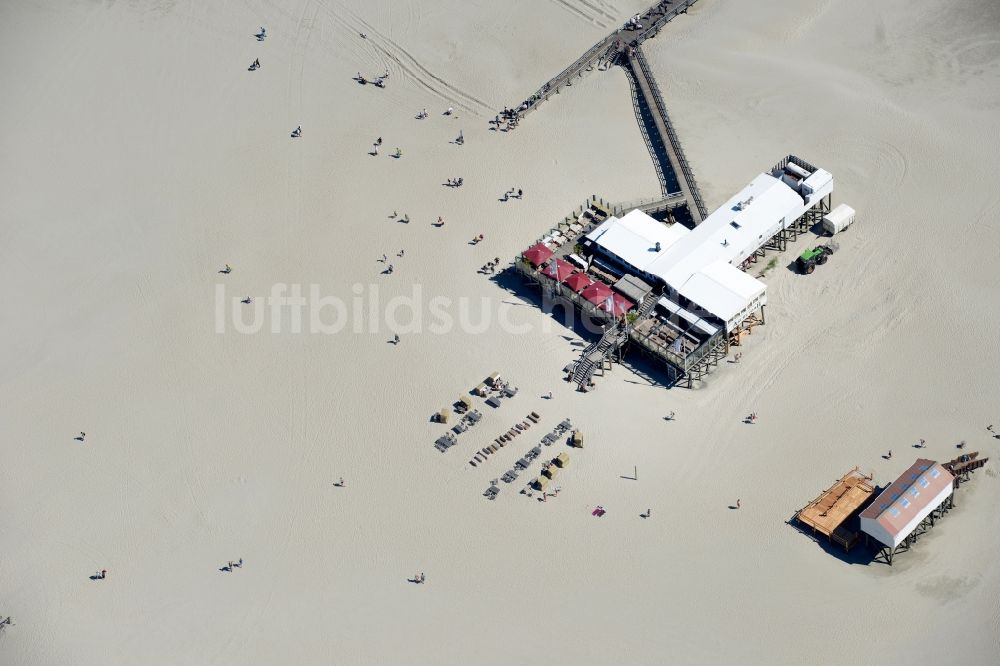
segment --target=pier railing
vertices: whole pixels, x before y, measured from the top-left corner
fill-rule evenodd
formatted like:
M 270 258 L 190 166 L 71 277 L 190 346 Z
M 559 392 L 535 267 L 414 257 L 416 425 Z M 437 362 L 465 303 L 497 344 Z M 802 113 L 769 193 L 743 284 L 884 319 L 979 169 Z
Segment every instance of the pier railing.
M 684 153 L 681 143 L 668 114 L 658 86 L 643 52 L 640 47 L 634 46 L 633 51 L 634 60 L 638 63 L 653 98 L 651 102 L 657 106 L 655 110 L 661 118 L 671 143 L 683 177 L 686 182 L 691 196 L 703 220 L 708 214 L 696 183 L 692 169 Z
M 664 197 L 670 196 L 669 189 L 666 177 L 659 155 L 653 143 L 647 127 L 642 117 L 642 106 L 641 102 L 643 95 L 638 82 L 634 73 L 630 72 L 628 77 L 631 90 L 632 101 L 640 131 L 654 165 L 654 168 Z M 649 113 L 653 113 L 652 108 Z
M 650 197 L 623 202 L 619 202 L 610 204 L 611 211 L 615 216 L 620 216 L 632 210 L 637 209 L 647 213 L 674 208 L 686 204 L 687 200 L 683 193 L 678 192 L 659 197 Z

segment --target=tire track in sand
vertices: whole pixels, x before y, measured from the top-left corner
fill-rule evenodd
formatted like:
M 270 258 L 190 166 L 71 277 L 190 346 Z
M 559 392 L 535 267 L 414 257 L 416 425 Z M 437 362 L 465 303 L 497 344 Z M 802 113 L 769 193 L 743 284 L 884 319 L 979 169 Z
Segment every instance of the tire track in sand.
M 366 21 L 351 12 L 346 8 L 342 8 L 342 13 L 335 11 L 327 4 L 317 3 L 333 21 L 347 28 L 354 34 L 363 33 L 367 36 L 366 42 L 383 57 L 397 65 L 401 71 L 421 87 L 457 108 L 481 117 L 492 116 L 497 107 L 454 85 L 435 74 L 423 65 L 408 51 L 398 43 L 383 34 Z
M 583 0 L 551 0 L 549 1 L 560 6 L 567 11 L 572 14 L 604 29 L 609 28 L 615 17 L 595 6 L 590 4 Z M 588 12 L 588 8 L 592 13 Z

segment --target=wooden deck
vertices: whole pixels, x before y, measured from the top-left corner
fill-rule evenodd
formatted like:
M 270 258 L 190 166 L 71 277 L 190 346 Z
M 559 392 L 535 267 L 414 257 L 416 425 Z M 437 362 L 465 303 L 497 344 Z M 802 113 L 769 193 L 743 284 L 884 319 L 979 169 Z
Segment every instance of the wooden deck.
M 836 536 L 836 541 L 840 542 L 851 539 L 848 530 L 837 530 L 870 497 L 874 490 L 871 480 L 862 474 L 856 468 L 841 478 L 818 497 L 797 513 L 797 520 L 832 539 Z M 848 543 L 841 543 L 847 547 Z

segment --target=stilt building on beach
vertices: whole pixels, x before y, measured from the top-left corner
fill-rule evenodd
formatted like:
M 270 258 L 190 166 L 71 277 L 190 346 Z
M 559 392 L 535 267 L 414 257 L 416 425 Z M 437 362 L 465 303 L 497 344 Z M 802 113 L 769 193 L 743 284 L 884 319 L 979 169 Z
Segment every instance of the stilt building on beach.
M 767 285 L 744 272 L 769 250 L 784 251 L 788 242 L 817 223 L 829 212 L 834 177 L 828 172 L 790 155 L 767 172 L 759 175 L 691 230 L 680 224 L 663 224 L 637 208 L 619 217 L 611 214 L 611 207 L 593 202 L 578 218 L 542 237 L 514 263 L 519 272 L 542 286 L 543 294 L 554 302 L 561 299 L 610 324 L 602 338 L 586 349 L 572 371 L 572 380 L 586 389 L 595 371 L 603 369 L 613 356 L 621 357 L 624 345 L 630 342 L 666 366 L 669 384 L 703 378 L 754 325 L 763 324 Z M 574 264 L 580 271 L 567 271 Z
M 896 552 L 907 549 L 939 518 L 953 506 L 954 477 L 943 465 L 931 460 L 919 459 L 880 494 L 860 515 L 861 530 L 882 546 L 880 554 L 890 566 Z

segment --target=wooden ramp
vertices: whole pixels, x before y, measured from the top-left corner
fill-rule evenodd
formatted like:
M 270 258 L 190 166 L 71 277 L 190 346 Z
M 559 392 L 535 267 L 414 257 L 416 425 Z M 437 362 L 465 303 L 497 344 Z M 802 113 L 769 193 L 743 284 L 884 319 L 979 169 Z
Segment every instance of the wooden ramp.
M 982 467 L 988 462 L 989 458 L 979 458 L 979 451 L 962 455 L 946 463 L 942 463 L 942 466 L 954 475 L 954 487 L 958 488 L 961 482 L 968 481 L 972 472 Z

